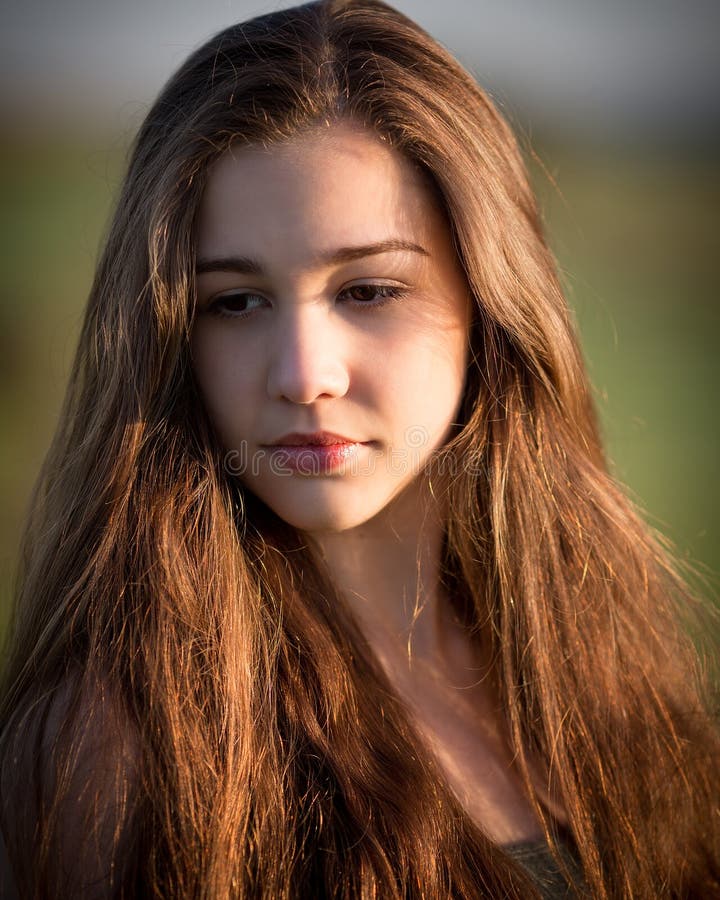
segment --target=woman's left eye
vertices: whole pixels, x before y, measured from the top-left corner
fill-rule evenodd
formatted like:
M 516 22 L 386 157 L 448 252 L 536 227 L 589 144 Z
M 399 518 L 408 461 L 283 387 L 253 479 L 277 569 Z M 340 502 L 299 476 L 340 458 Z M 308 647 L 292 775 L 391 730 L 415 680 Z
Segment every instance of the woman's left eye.
M 407 293 L 407 289 L 398 285 L 374 284 L 369 283 L 353 285 L 344 289 L 339 293 L 339 297 L 347 297 L 353 302 L 358 305 L 376 308 L 398 299 Z

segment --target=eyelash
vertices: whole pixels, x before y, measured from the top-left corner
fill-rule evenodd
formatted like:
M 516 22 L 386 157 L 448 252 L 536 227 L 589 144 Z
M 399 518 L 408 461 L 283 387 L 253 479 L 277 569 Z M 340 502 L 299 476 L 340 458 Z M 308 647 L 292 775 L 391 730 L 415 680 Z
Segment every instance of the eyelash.
M 398 285 L 374 284 L 368 283 L 353 285 L 339 292 L 338 296 L 360 289 L 372 289 L 376 295 L 381 294 L 380 300 L 368 301 L 356 300 L 351 302 L 358 307 L 362 307 L 368 310 L 376 310 L 401 299 L 409 290 Z M 237 319 L 248 317 L 254 310 L 250 310 L 231 312 L 223 308 L 223 304 L 229 300 L 262 296 L 251 291 L 236 291 L 220 295 L 208 305 L 207 312 L 222 317 Z

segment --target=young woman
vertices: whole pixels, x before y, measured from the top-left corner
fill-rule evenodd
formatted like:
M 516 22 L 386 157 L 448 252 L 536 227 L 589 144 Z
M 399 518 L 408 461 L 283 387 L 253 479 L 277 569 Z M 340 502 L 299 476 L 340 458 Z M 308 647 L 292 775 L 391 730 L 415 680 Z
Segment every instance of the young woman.
M 687 628 L 700 623 L 700 609 L 606 472 L 580 355 L 517 148 L 509 129 L 466 71 L 416 25 L 378 0 L 319 1 L 230 27 L 195 53 L 168 84 L 142 126 L 92 291 L 62 418 L 32 501 L 4 683 L 0 745 L 3 832 L 17 887 L 27 897 L 497 898 L 584 895 L 600 898 L 712 897 L 720 893 L 716 764 L 720 745 L 712 689 Z

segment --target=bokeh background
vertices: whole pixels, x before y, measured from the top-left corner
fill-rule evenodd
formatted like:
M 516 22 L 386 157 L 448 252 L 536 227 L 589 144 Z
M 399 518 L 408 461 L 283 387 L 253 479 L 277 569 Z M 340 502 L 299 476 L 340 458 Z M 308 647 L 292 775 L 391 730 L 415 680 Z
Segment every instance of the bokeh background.
M 720 365 L 717 352 L 720 171 L 720 4 L 707 0 L 399 0 L 394 5 L 415 19 L 453 51 L 487 89 L 515 129 L 528 160 L 571 306 L 576 313 L 614 471 L 653 524 L 674 542 L 682 559 L 694 562 L 708 574 L 711 594 L 720 565 L 719 441 L 716 400 Z M 54 428 L 102 235 L 120 185 L 129 143 L 160 86 L 194 47 L 223 26 L 291 3 L 170 0 L 23 0 L 4 3 L 0 53 L 0 196 L 1 202 L 0 395 L 0 628 L 6 613 L 22 520 L 32 485 Z

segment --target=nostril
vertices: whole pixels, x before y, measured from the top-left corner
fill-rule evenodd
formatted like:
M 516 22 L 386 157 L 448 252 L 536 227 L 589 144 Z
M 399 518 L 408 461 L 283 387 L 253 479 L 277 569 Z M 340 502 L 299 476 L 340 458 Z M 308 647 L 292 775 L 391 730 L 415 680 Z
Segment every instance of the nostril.
M 320 399 L 330 399 L 343 396 L 349 388 L 349 374 L 345 365 L 340 360 L 328 360 L 305 367 L 293 366 L 286 360 L 270 370 L 268 377 L 268 396 L 272 399 L 280 399 L 294 403 L 308 405 Z

